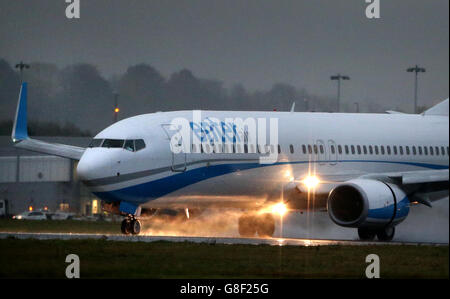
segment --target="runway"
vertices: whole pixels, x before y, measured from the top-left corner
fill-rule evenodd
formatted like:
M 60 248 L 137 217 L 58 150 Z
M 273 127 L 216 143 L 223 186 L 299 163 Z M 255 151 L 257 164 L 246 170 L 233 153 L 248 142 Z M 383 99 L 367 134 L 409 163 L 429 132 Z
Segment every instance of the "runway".
M 129 236 L 114 234 L 107 234 L 53 233 L 28 233 L 6 232 L 0 232 L 0 239 L 5 239 L 9 238 L 22 239 L 53 240 L 75 240 L 88 239 L 112 241 L 133 242 L 156 242 L 160 241 L 175 242 L 187 242 L 213 244 L 230 244 L 261 245 L 284 246 L 329 246 L 336 245 L 359 246 L 400 245 L 423 246 L 448 246 L 448 243 L 412 242 L 398 242 L 394 241 L 390 242 L 347 240 L 306 239 L 282 238 L 240 238 L 218 237 L 164 236 Z

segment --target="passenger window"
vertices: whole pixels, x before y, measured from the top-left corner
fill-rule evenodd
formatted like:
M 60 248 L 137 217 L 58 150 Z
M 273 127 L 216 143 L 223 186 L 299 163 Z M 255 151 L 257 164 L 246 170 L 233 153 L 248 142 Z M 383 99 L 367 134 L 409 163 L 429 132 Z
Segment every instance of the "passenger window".
M 371 145 L 369 145 L 368 149 L 369 147 L 369 151 L 370 155 L 373 155 L 373 149 Z
M 335 149 L 334 145 L 331 145 L 330 147 L 332 155 L 333 154 L 335 154 Z
M 89 145 L 88 147 L 92 148 L 97 147 L 101 147 L 103 140 L 104 139 L 92 139 L 92 140 Z
M 338 153 L 341 154 L 342 154 L 342 146 L 340 145 L 338 145 Z
M 302 149 L 304 155 L 305 154 L 307 153 L 306 146 L 304 145 L 302 145 Z
M 311 145 L 308 145 L 308 153 L 311 154 L 312 154 L 312 149 Z
M 146 146 L 144 140 L 140 139 L 136 140 L 135 141 L 135 150 L 138 151 L 144 149 Z
M 102 145 L 103 148 L 122 148 L 124 143 L 124 140 L 112 139 L 105 139 Z
M 434 155 L 434 151 L 432 146 L 430 146 L 429 151 L 430 151 L 430 155 Z
M 439 155 L 439 147 L 437 146 L 436 145 L 435 150 L 436 155 Z
M 294 152 L 294 148 L 292 144 L 290 146 L 290 153 L 293 154 Z
M 427 155 L 428 155 L 428 149 L 425 145 L 423 148 L 424 150 L 424 154 Z
M 278 153 L 281 154 L 281 145 L 278 144 Z
M 381 155 L 384 155 L 385 153 L 384 146 L 380 146 L 381 151 Z
M 347 145 L 345 145 L 345 152 L 348 156 L 349 152 L 349 149 Z
M 395 147 L 394 145 L 393 148 L 394 155 L 397 155 L 398 154 L 397 149 L 396 145 Z
M 365 156 L 367 153 L 367 148 L 364 144 L 363 148 L 363 152 Z
M 385 147 L 387 148 L 387 154 L 390 155 L 391 155 L 391 150 L 390 146 Z
M 399 150 L 401 156 L 402 155 L 404 154 L 403 147 L 401 146 L 399 146 Z
M 360 145 L 357 145 L 357 151 L 360 156 L 361 154 L 361 149 Z
M 406 151 L 406 154 L 409 155 L 410 155 L 410 150 L 409 146 L 407 146 L 405 147 Z
M 321 145 L 319 146 L 320 150 L 320 153 L 323 154 L 324 154 L 324 149 L 323 145 Z
M 124 149 L 128 150 L 129 151 L 134 152 L 135 150 L 134 144 L 134 140 L 126 140 L 125 142 Z
M 375 154 L 378 155 L 379 153 L 378 146 L 374 146 L 375 148 Z
M 443 155 L 444 157 L 445 153 L 445 149 L 442 145 L 441 150 L 441 155 Z
M 351 145 L 351 152 L 354 156 L 355 152 L 355 148 L 354 145 Z
M 313 145 L 314 153 L 317 154 L 318 154 L 318 148 L 316 144 Z
M 413 155 L 416 155 L 417 153 L 416 147 L 414 146 L 412 146 Z
M 420 147 L 419 145 L 418 148 L 419 155 L 422 155 L 423 154 L 422 149 L 421 145 Z

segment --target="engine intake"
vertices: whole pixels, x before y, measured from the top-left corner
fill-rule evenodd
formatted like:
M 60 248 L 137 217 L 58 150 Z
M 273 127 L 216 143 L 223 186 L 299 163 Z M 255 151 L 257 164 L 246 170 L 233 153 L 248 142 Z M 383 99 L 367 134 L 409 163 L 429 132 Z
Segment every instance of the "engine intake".
M 405 193 L 396 185 L 374 180 L 364 179 L 356 179 L 340 184 L 331 191 L 328 197 L 327 206 L 329 215 L 333 222 L 341 226 L 350 227 L 369 227 L 385 226 L 390 224 L 395 225 L 404 220 L 409 212 L 409 201 Z

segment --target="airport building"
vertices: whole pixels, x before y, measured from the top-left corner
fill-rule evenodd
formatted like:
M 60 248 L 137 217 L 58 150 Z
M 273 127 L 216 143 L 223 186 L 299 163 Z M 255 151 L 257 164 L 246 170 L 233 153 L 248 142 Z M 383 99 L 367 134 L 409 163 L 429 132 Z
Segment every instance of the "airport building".
M 10 136 L 0 136 L 0 205 L 11 215 L 18 214 L 30 210 L 44 210 L 55 211 L 60 210 L 88 216 L 101 212 L 100 200 L 90 193 L 86 187 L 77 179 L 76 172 L 77 161 L 59 157 L 40 154 L 15 148 L 12 143 Z M 91 138 L 83 137 L 39 137 L 38 139 L 45 141 L 85 147 L 89 144 Z

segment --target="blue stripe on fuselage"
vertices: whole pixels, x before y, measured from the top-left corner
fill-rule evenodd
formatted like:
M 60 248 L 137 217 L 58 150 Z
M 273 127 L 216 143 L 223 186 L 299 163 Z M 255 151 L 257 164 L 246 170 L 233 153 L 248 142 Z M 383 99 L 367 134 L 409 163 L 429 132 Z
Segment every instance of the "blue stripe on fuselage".
M 94 192 L 95 195 L 104 200 L 109 201 L 119 201 L 123 200 L 136 203 L 143 203 L 158 198 L 187 186 L 197 183 L 204 180 L 239 171 L 269 166 L 314 163 L 327 163 L 335 161 L 296 161 L 294 162 L 279 162 L 271 164 L 249 163 L 245 163 L 223 164 L 207 166 L 189 170 L 181 173 L 175 173 L 169 176 L 144 183 L 116 190 L 105 192 Z M 356 163 L 360 162 L 369 163 L 382 163 L 399 164 L 415 166 L 431 169 L 448 169 L 448 166 L 424 163 L 409 162 L 379 161 L 355 160 L 338 161 L 340 163 Z

